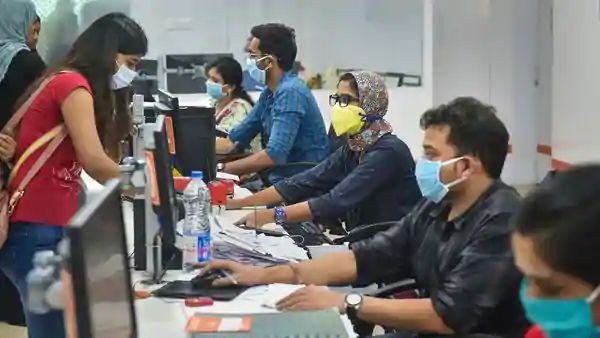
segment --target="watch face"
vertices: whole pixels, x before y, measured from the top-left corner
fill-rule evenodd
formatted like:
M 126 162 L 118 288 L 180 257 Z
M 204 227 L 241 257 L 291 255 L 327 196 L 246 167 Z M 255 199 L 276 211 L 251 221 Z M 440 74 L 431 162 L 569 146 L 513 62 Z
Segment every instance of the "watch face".
M 346 303 L 351 306 L 356 306 L 360 304 L 362 300 L 362 296 L 359 294 L 348 294 L 346 297 Z

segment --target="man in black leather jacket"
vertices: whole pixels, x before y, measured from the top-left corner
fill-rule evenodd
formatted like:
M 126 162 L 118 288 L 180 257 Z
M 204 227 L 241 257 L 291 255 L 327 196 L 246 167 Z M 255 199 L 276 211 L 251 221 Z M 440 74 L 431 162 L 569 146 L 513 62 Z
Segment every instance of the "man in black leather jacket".
M 520 276 L 514 265 L 510 243 L 509 220 L 519 207 L 520 199 L 516 191 L 502 182 L 500 176 L 508 149 L 508 133 L 502 122 L 495 116 L 495 109 L 472 98 L 459 98 L 447 104 L 427 111 L 421 118 L 421 126 L 425 132 L 423 145 L 424 157 L 417 166 L 416 176 L 425 198 L 405 217 L 387 231 L 379 233 L 372 238 L 354 244 L 351 251 L 333 254 L 310 261 L 265 269 L 245 266 L 234 262 L 216 261 L 209 264 L 208 269 L 224 269 L 232 272 L 232 278 L 217 280 L 214 285 L 234 283 L 245 285 L 276 283 L 310 284 L 278 302 L 278 308 L 282 310 L 309 310 L 337 307 L 352 318 L 405 331 L 400 337 L 424 334 L 449 335 L 486 334 L 503 337 L 522 337 L 527 324 L 518 297 Z M 343 295 L 315 285 L 362 285 L 400 281 L 409 278 L 416 279 L 420 299 L 379 299 L 356 294 Z

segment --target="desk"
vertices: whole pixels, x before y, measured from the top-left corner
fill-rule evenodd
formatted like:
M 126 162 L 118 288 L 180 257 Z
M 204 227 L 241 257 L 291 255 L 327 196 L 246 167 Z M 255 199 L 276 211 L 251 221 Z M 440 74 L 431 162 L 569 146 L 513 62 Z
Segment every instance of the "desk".
M 262 306 L 263 301 L 259 290 L 266 287 L 259 287 L 255 288 L 251 288 L 234 300 L 229 302 L 215 302 L 213 306 L 207 307 L 189 308 L 184 305 L 184 301 L 180 300 L 169 300 L 154 298 L 135 301 L 135 305 L 138 327 L 138 338 L 187 338 L 187 334 L 184 330 L 187 323 L 188 318 L 197 313 L 207 314 L 212 313 L 239 314 L 248 314 L 271 313 L 278 312 L 275 310 L 266 308 Z M 183 275 L 181 272 L 169 271 L 165 277 L 166 280 L 175 280 L 180 278 L 185 279 L 191 277 L 188 275 Z M 350 337 L 356 337 L 351 324 L 347 317 L 343 315 L 342 320 L 347 332 Z M 132 276 L 134 281 L 138 281 L 142 278 L 142 274 L 136 271 Z
M 135 305 L 138 327 L 138 338 L 187 338 L 188 334 L 184 330 L 189 317 L 196 313 L 217 313 L 240 314 L 251 314 L 277 312 L 262 306 L 266 287 L 262 295 L 260 287 L 250 289 L 231 302 L 217 302 L 211 307 L 187 308 L 182 300 L 169 300 L 154 298 L 135 301 Z M 125 203 L 124 208 L 124 215 L 126 226 L 126 232 L 128 236 L 128 245 L 133 251 L 133 211 L 130 203 Z M 232 223 L 250 211 L 246 210 L 223 210 L 220 215 L 223 227 L 232 226 Z M 186 274 L 181 271 L 168 271 L 164 279 L 168 281 L 177 280 L 190 280 L 194 275 Z M 144 279 L 143 272 L 132 272 L 132 280 L 135 284 L 137 290 L 146 288 L 137 282 Z M 345 315 L 341 317 L 350 337 L 355 337 L 351 324 Z M 236 187 L 236 197 L 242 197 L 250 193 L 246 190 Z M 151 291 L 161 286 L 153 286 L 146 289 Z M 304 260 L 309 258 L 305 255 Z

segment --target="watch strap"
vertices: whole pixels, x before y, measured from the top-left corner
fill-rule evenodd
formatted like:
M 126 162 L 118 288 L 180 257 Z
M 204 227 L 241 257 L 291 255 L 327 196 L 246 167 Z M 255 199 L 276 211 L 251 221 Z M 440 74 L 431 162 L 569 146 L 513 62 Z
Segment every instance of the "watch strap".
M 287 216 L 285 212 L 283 207 L 275 207 L 274 210 L 274 219 L 276 224 L 282 226 L 287 220 Z

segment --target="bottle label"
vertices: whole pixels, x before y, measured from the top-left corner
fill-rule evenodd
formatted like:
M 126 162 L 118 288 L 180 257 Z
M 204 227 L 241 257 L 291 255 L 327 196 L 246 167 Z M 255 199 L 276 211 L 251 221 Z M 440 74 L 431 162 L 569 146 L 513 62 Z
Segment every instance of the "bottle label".
M 211 260 L 211 241 L 209 232 L 205 232 L 198 235 L 197 240 L 197 262 L 207 262 Z
M 196 236 L 184 236 L 183 239 L 183 253 L 182 251 L 183 259 L 182 258 L 184 270 L 188 265 L 190 265 L 197 263 L 198 241 Z

